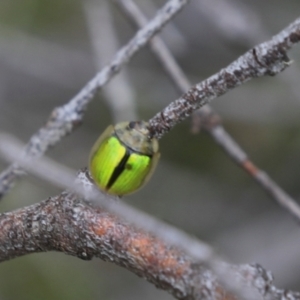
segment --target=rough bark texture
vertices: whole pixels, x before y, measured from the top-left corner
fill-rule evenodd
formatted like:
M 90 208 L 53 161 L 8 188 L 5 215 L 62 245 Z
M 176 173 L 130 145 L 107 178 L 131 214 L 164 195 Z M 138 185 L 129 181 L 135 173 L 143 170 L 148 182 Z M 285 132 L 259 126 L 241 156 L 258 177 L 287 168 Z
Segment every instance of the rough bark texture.
M 186 93 L 166 107 L 163 111 L 158 113 L 149 121 L 151 128 L 152 135 L 158 138 L 160 138 L 177 124 L 190 116 L 193 112 L 214 99 L 224 94 L 230 90 L 254 78 L 268 75 L 273 76 L 281 72 L 289 66 L 290 62 L 286 52 L 296 43 L 300 42 L 300 18 L 293 22 L 293 23 L 270 40 L 259 45 L 250 50 L 219 72 L 193 87 Z
M 236 299 L 233 295 L 225 291 L 217 281 L 215 276 L 208 270 L 177 249 L 166 244 L 154 236 L 147 233 L 98 208 L 90 206 L 80 200 L 73 194 L 65 192 L 60 195 L 22 209 L 0 215 L 0 262 L 27 254 L 50 251 L 59 251 L 86 260 L 98 257 L 106 261 L 113 262 L 128 269 L 151 282 L 159 288 L 169 291 L 178 299 L 200 299 L 215 300 Z M 271 274 L 258 265 L 231 266 L 240 283 L 254 288 L 258 292 L 262 299 L 300 299 L 300 294 L 280 290 L 273 286 Z
M 123 222 L 116 217 L 98 208 L 93 208 L 78 200 L 74 194 L 63 193 L 59 196 L 50 198 L 42 202 L 20 210 L 1 214 L 0 219 L 0 225 L 2 229 L 0 235 L 0 262 L 8 259 L 31 253 L 56 250 L 86 260 L 96 257 L 118 264 L 145 278 L 159 287 L 170 291 L 179 298 L 186 298 L 191 292 L 191 287 L 187 288 L 194 272 L 190 259 L 181 253 L 153 237 Z M 197 272 L 206 272 L 200 267 L 196 267 Z

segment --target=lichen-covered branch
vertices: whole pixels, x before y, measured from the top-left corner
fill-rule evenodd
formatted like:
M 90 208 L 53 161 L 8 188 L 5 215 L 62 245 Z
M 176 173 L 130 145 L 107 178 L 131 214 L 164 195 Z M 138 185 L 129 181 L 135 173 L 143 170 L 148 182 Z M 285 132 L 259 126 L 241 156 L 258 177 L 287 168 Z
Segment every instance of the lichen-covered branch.
M 38 157 L 42 155 L 47 151 L 49 147 L 53 146 L 59 142 L 62 138 L 73 131 L 82 121 L 87 105 L 90 103 L 98 89 L 107 83 L 113 76 L 119 72 L 123 65 L 129 61 L 157 32 L 187 4 L 189 0 L 169 0 L 157 13 L 155 17 L 142 29 L 138 31 L 128 44 L 120 49 L 109 64 L 104 68 L 81 89 L 78 94 L 73 97 L 69 102 L 62 106 L 54 109 L 45 125 L 34 134 L 29 141 L 25 149 L 25 153 L 31 157 Z M 20 175 L 20 169 L 15 165 L 0 173 L 0 198 L 9 191 L 15 181 Z
M 251 79 L 267 75 L 273 76 L 281 72 L 290 65 L 290 61 L 286 53 L 292 46 L 300 41 L 300 17 L 286 28 L 276 35 L 270 40 L 259 45 L 250 50 L 219 72 L 200 83 L 195 85 L 191 89 L 169 105 L 165 109 L 154 116 L 149 122 L 153 136 L 160 138 L 177 124 L 192 115 L 193 112 L 214 99 L 224 94 L 230 90 L 250 80 Z
M 37 204 L 11 212 L 0 214 L 0 262 L 27 254 L 32 253 L 51 251 L 59 251 L 86 260 L 96 257 L 115 263 L 128 269 L 151 282 L 159 288 L 169 291 L 178 299 L 198 299 L 205 300 L 238 299 L 224 290 L 211 272 L 176 248 L 170 246 L 161 240 L 127 223 L 115 216 L 99 208 L 92 207 L 83 202 L 73 194 L 65 192 L 58 196 L 52 197 Z M 300 299 L 300 294 L 277 289 L 273 284 L 271 275 L 258 265 L 231 266 L 239 281 L 249 287 L 254 287 L 263 299 Z
M 140 276 L 145 277 L 150 281 L 161 287 L 170 289 L 172 280 L 175 288 L 174 292 L 182 295 L 188 293 L 183 289 L 192 273 L 189 259 L 176 250 L 157 240 L 152 236 L 144 233 L 121 221 L 116 217 L 100 209 L 90 207 L 76 198 L 73 194 L 64 193 L 56 197 L 50 198 L 35 205 L 12 212 L 1 214 L 0 219 L 1 232 L 0 237 L 0 261 L 26 254 L 52 250 L 59 251 L 84 259 L 90 259 L 95 256 L 107 261 L 112 261 L 131 270 Z

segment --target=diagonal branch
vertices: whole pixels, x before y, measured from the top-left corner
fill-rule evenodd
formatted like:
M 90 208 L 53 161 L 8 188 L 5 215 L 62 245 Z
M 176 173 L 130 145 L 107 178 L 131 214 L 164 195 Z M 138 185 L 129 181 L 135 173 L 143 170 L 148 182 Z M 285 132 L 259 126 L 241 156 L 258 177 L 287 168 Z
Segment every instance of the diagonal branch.
M 104 85 L 115 75 L 119 72 L 123 65 L 129 61 L 156 33 L 187 4 L 189 0 L 169 0 L 157 13 L 155 17 L 142 29 L 138 31 L 128 44 L 121 48 L 114 57 L 113 60 L 82 88 L 77 95 L 64 105 L 55 109 L 51 114 L 45 126 L 38 130 L 38 132 L 31 137 L 25 149 L 26 156 L 34 157 L 38 157 L 42 155 L 52 146 L 56 144 L 65 136 L 73 131 L 81 122 L 88 104 L 91 102 L 96 92 Z M 20 176 L 21 172 L 17 165 L 12 165 L 0 174 L 0 198 L 8 192 L 13 185 L 14 181 Z
M 226 67 L 202 82 L 197 84 L 190 89 L 179 98 L 171 103 L 162 111 L 158 113 L 149 121 L 150 123 L 153 136 L 160 138 L 177 124 L 187 118 L 191 116 L 193 112 L 208 103 L 212 100 L 226 93 L 232 89 L 252 79 L 266 75 L 273 76 L 285 70 L 291 63 L 287 55 L 287 51 L 294 45 L 300 41 L 300 17 L 291 24 L 276 35 L 272 39 L 257 46 L 250 50 Z

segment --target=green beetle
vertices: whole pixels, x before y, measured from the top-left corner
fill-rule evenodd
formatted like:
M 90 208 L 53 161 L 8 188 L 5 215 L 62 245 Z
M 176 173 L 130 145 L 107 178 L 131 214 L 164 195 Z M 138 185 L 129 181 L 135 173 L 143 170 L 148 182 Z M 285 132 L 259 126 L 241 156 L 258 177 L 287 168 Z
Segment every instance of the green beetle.
M 110 194 L 121 196 L 129 194 L 134 192 L 141 188 L 150 178 L 156 166 L 160 156 L 158 142 L 156 138 L 151 138 L 149 134 L 148 123 L 143 121 L 121 122 L 113 126 L 109 126 L 98 139 L 91 150 L 89 166 L 92 177 L 97 185 L 103 190 Z

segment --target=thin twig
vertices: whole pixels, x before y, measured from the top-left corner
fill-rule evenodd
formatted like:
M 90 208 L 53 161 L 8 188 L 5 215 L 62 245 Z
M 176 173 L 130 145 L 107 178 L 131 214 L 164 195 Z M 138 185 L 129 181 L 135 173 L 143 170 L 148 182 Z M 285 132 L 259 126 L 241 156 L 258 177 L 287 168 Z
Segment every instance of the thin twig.
M 119 72 L 123 65 L 129 61 L 156 33 L 187 4 L 189 0 L 169 0 L 157 13 L 155 17 L 142 29 L 138 31 L 128 44 L 121 48 L 114 57 L 113 60 L 82 88 L 80 92 L 66 104 L 53 110 L 45 126 L 40 129 L 37 133 L 32 136 L 25 148 L 25 153 L 30 157 L 38 157 L 42 155 L 52 146 L 56 144 L 65 136 L 70 133 L 81 123 L 87 106 L 91 101 L 98 90 L 109 81 L 113 76 Z M 0 175 L 0 198 L 10 190 L 16 180 L 20 175 L 20 169 L 14 165 L 3 171 Z
M 252 79 L 266 75 L 273 76 L 285 70 L 291 63 L 287 55 L 287 51 L 293 46 L 300 41 L 300 17 L 291 24 L 276 35 L 272 39 L 257 46 L 250 50 L 226 67 L 207 79 L 197 84 L 190 89 L 178 99 L 169 104 L 164 110 L 156 114 L 149 122 L 151 127 L 152 135 L 158 138 L 160 138 L 177 124 L 191 116 L 193 112 L 208 103 L 212 100 L 226 93 L 236 87 Z
M 232 159 L 257 181 L 264 190 L 293 216 L 300 222 L 300 208 L 296 201 L 293 199 L 274 182 L 268 175 L 253 164 L 245 152 L 223 127 L 221 123 L 221 118 L 208 104 L 194 114 L 194 119 L 199 119 L 200 126 L 207 130 L 213 138 Z M 156 36 L 151 41 L 149 45 L 171 79 L 175 86 L 180 92 L 185 93 L 191 85 L 184 73 L 178 65 L 171 53 L 160 37 Z M 146 18 L 132 0 L 117 0 L 115 1 L 126 15 L 139 27 L 143 27 L 147 22 Z

